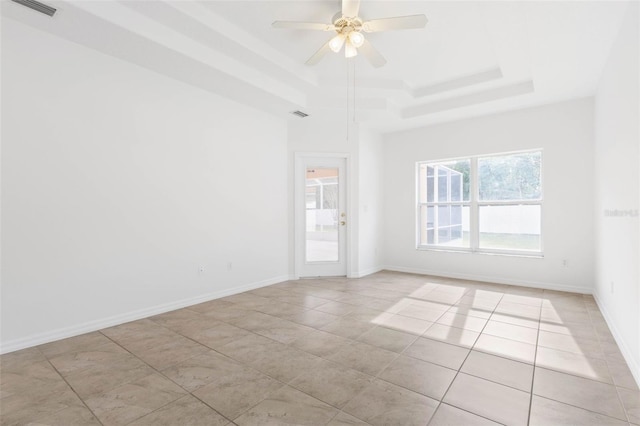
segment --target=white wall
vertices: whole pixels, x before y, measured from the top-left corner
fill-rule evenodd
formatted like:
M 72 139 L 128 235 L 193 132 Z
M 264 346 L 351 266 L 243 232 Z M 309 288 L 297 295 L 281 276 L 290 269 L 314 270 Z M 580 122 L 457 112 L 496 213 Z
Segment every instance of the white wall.
M 383 192 L 384 180 L 382 157 L 382 136 L 366 129 L 361 129 L 359 136 L 359 178 L 359 202 L 357 207 L 359 220 L 358 243 L 358 276 L 362 276 L 377 272 L 381 269 L 382 261 L 382 231 Z
M 9 20 L 2 20 L 2 351 L 8 351 L 249 288 L 288 278 L 287 215 L 287 130 L 284 121 L 106 55 Z M 205 267 L 204 273 L 198 273 L 198 264 Z
M 639 82 L 640 71 L 638 63 L 639 36 L 638 23 L 640 19 L 637 2 L 633 2 L 629 7 L 618 37 L 612 49 L 598 88 L 595 101 L 596 232 L 597 236 L 596 252 L 597 268 L 595 288 L 595 296 L 637 380 L 640 381 L 640 329 L 638 309 L 640 305 L 639 277 L 640 252 L 638 247 L 639 237 L 639 220 L 637 213 L 639 206 L 640 179 Z M 634 211 L 635 216 L 610 216 L 607 211 Z
M 593 244 L 593 102 L 591 98 L 439 125 L 385 136 L 383 156 L 385 181 L 384 240 L 384 260 L 388 269 L 584 292 L 588 293 L 592 290 L 594 253 Z M 542 225 L 544 250 L 544 258 L 535 258 L 416 250 L 416 205 L 415 162 L 532 149 L 543 148 L 543 183 L 544 199 Z M 565 258 L 569 267 L 562 267 Z

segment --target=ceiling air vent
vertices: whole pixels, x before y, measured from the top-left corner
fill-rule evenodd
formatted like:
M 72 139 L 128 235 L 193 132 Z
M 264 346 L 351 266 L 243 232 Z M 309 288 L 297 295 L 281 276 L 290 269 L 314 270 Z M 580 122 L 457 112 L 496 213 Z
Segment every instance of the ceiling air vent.
M 304 118 L 310 115 L 298 110 L 295 111 L 291 112 L 292 114 L 297 116 L 301 118 Z
M 53 16 L 56 12 L 58 10 L 35 0 L 11 0 L 13 1 L 49 16 Z

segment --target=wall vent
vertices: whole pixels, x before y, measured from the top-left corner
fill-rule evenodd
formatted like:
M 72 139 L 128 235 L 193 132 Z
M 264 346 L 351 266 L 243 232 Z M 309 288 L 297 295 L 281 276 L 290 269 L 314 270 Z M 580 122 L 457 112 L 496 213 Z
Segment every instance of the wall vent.
M 49 16 L 53 16 L 56 12 L 58 10 L 35 0 L 11 0 L 17 3 L 25 6 Z
M 291 112 L 292 114 L 297 116 L 301 118 L 304 118 L 310 115 L 298 110 L 295 111 Z

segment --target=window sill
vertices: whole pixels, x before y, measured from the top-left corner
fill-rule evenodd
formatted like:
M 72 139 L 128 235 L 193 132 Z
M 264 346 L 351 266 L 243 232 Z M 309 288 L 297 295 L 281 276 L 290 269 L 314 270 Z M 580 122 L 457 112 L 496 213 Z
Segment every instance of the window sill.
M 460 253 L 476 255 L 501 256 L 541 259 L 545 258 L 543 252 L 529 252 L 490 250 L 487 251 L 483 250 L 474 250 L 462 248 L 446 248 L 440 247 L 418 246 L 416 248 L 417 251 L 427 251 L 451 253 Z

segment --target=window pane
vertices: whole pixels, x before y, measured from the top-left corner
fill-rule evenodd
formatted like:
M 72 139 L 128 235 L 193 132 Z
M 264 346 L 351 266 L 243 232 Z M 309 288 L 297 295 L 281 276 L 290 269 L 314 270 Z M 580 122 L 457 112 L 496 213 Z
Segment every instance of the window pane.
M 478 158 L 478 168 L 479 200 L 484 201 L 532 200 L 541 198 L 541 152 L 534 152 L 500 156 Z
M 444 248 L 449 247 L 467 248 L 470 247 L 469 238 L 469 230 L 470 206 L 447 205 L 445 206 L 421 206 L 420 244 L 424 244 L 440 246 Z
M 442 167 L 438 167 L 438 201 L 443 202 L 448 201 L 448 190 L 449 186 L 448 175 L 448 169 Z
M 339 257 L 338 248 L 338 174 L 339 170 L 335 168 L 317 168 L 307 168 L 306 175 L 306 236 L 305 240 L 306 250 L 305 262 L 319 262 L 338 261 Z
M 510 205 L 508 206 L 480 206 L 479 211 L 479 243 L 481 249 L 491 249 L 541 251 L 541 205 Z

